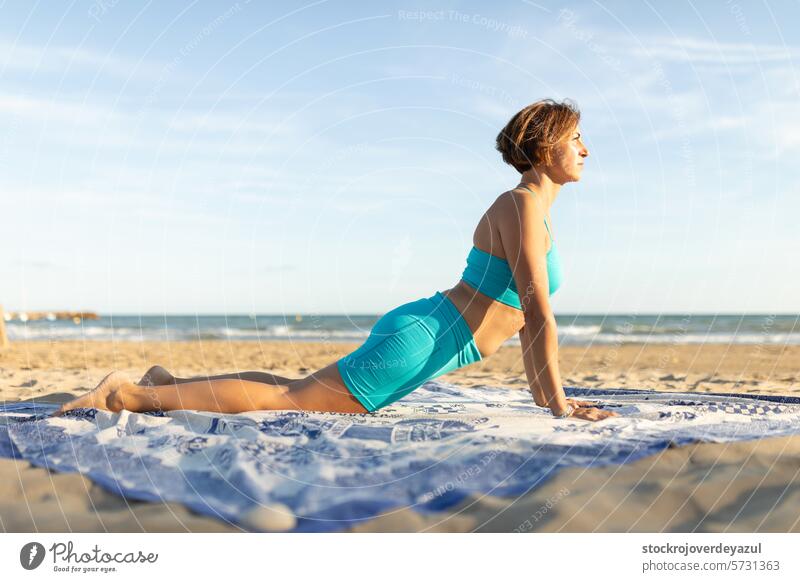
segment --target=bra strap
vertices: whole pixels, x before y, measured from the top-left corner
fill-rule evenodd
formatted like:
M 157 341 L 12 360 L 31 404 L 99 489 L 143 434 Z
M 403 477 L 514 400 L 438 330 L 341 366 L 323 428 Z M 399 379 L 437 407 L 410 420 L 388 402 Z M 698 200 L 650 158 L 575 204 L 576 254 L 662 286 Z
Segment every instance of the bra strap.
M 547 222 L 545 219 L 544 223 L 550 237 L 551 243 L 553 242 L 553 238 L 550 230 L 548 224 L 547 226 Z

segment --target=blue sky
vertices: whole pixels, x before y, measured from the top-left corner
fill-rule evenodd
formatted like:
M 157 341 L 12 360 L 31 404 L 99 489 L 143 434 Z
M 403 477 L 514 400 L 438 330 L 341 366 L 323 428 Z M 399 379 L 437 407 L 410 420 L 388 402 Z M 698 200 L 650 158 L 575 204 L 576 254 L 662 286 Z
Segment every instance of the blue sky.
M 573 98 L 581 108 L 583 137 L 591 153 L 580 182 L 564 186 L 551 212 L 564 266 L 565 282 L 551 300 L 556 313 L 798 312 L 797 223 L 800 212 L 800 43 L 798 2 L 387 2 L 98 2 L 6 2 L 0 5 L 0 210 L 5 218 L 0 235 L 0 302 L 8 309 L 88 309 L 108 313 L 378 313 L 454 285 L 460 277 L 478 218 L 498 194 L 518 184 L 519 175 L 493 150 L 495 135 L 513 113 L 541 97 Z

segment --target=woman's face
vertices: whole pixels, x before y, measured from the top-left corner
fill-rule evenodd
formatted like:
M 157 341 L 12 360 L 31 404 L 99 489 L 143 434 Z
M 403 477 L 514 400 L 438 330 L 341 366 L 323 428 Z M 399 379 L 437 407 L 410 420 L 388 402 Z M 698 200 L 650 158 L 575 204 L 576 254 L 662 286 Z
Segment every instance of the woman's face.
M 578 126 L 575 130 L 553 148 L 553 166 L 548 168 L 548 172 L 554 181 L 562 184 L 580 180 L 583 168 L 584 158 L 588 157 L 589 153 L 582 140 L 580 127 Z

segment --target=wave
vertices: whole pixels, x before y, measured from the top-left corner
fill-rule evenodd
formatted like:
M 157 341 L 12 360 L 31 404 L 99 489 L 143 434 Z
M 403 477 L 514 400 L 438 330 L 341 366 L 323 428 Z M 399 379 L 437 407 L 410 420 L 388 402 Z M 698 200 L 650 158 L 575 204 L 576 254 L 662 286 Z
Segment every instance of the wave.
M 11 341 L 75 340 L 92 341 L 188 341 L 196 340 L 331 342 L 361 342 L 370 334 L 370 328 L 366 327 L 359 329 L 351 325 L 349 329 L 315 328 L 296 328 L 285 324 L 265 325 L 260 329 L 233 327 L 221 325 L 195 326 L 190 325 L 111 326 L 85 323 L 81 325 L 13 324 L 7 324 L 7 335 Z M 605 331 L 600 324 L 584 325 L 574 324 L 560 326 L 558 330 L 560 342 L 566 345 L 609 345 L 634 343 L 693 344 L 800 344 L 800 332 L 778 330 L 758 331 L 752 328 L 743 330 L 710 331 L 706 330 L 672 331 L 643 326 L 641 331 L 623 327 L 623 331 Z M 519 338 L 515 335 L 505 343 L 519 345 Z
M 96 327 L 89 326 L 59 327 L 39 327 L 19 325 L 7 327 L 7 335 L 10 341 L 70 340 L 103 341 L 182 341 L 205 340 L 256 341 L 339 341 L 344 342 L 361 341 L 368 336 L 369 331 L 309 330 L 292 330 L 284 326 L 269 327 L 262 330 L 217 327 L 219 328 L 183 329 L 166 328 Z
M 558 330 L 560 334 L 572 336 L 585 336 L 599 333 L 602 329 L 602 326 L 598 325 L 563 325 L 558 327 Z

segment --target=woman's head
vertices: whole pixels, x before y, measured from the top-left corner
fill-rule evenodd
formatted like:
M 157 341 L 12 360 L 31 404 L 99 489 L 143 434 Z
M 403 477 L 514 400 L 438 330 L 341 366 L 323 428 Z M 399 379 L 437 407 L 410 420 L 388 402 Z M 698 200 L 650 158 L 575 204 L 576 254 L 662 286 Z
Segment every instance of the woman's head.
M 552 177 L 570 181 L 579 180 L 582 158 L 588 156 L 588 152 L 582 142 L 579 133 L 580 113 L 576 104 L 567 99 L 560 103 L 551 99 L 543 99 L 527 106 L 513 116 L 496 138 L 496 148 L 502 155 L 504 161 L 512 166 L 522 174 L 534 168 L 559 175 Z

